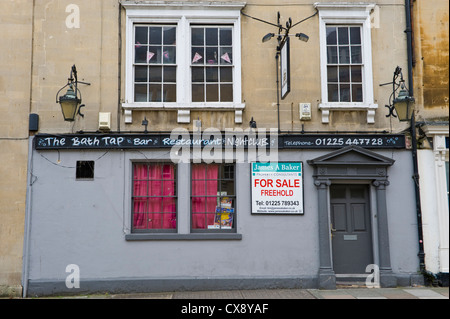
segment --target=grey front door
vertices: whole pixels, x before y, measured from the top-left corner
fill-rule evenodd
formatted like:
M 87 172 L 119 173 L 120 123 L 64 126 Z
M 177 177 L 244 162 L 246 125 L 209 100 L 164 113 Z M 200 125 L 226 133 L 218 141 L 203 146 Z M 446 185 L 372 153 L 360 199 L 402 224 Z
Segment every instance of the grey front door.
M 332 243 L 333 269 L 336 274 L 364 274 L 367 264 L 373 264 L 372 240 L 369 205 L 369 189 L 368 185 L 345 185 L 337 184 L 330 187 L 331 225 Z

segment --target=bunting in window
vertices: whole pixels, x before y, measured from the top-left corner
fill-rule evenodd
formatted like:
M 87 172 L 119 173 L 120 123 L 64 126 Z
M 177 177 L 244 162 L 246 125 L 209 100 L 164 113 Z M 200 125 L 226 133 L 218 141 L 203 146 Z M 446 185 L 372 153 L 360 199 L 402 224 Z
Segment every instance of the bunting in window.
M 147 63 L 149 63 L 149 62 L 155 54 L 153 52 L 147 51 Z
M 164 59 L 167 61 L 169 60 L 169 52 L 168 51 L 164 51 L 163 54 Z
M 222 59 L 226 62 L 231 64 L 231 60 L 227 52 L 221 56 L 221 60 Z
M 197 62 L 203 58 L 198 52 L 196 52 L 193 58 L 192 63 L 196 63 Z

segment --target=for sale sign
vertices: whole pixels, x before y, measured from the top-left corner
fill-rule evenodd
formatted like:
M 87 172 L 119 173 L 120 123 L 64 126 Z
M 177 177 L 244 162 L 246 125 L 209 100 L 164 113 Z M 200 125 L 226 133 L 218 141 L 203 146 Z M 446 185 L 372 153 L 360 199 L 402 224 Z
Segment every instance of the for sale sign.
M 256 163 L 251 163 L 252 203 L 252 214 L 303 214 L 303 177 L 302 162 L 296 162 Z

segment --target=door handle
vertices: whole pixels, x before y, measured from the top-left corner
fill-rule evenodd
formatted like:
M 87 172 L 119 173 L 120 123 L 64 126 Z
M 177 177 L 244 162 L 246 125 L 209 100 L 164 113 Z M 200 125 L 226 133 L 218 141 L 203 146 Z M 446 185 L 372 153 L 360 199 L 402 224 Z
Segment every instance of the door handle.
M 331 231 L 332 232 L 336 232 L 336 229 L 332 227 L 334 226 L 332 224 L 330 225 Z

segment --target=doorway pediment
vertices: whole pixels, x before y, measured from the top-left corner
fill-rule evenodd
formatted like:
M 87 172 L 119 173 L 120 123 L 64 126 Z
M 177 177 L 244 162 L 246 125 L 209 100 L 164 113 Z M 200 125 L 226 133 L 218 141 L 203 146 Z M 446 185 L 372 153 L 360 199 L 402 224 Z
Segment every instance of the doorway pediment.
M 316 166 L 327 165 L 340 165 L 344 166 L 357 165 L 367 165 L 386 166 L 390 166 L 396 161 L 392 159 L 378 154 L 372 151 L 356 146 L 349 146 L 311 160 L 308 160 L 308 164 Z
M 314 177 L 322 179 L 366 179 L 368 180 L 383 179 L 387 178 L 387 167 L 393 165 L 395 160 L 378 154 L 372 151 L 356 146 L 349 146 L 308 161 L 307 162 L 314 167 Z

